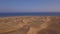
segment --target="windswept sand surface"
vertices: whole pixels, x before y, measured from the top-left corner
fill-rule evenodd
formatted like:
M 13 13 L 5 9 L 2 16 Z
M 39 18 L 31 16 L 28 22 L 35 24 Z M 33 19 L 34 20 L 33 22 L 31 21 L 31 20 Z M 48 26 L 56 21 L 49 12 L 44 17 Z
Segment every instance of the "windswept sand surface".
M 12 17 L 0 17 L 0 34 L 60 34 L 60 16 L 14 16 Z

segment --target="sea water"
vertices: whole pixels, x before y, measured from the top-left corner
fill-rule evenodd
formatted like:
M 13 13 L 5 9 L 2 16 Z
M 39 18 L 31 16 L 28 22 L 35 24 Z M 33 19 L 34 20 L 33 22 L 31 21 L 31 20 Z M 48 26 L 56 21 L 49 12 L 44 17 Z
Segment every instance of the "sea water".
M 60 13 L 55 13 L 57 12 L 53 13 L 51 13 L 45 12 L 47 13 L 40 12 L 36 12 L 34 13 L 0 13 L 0 17 L 5 16 L 60 16 Z

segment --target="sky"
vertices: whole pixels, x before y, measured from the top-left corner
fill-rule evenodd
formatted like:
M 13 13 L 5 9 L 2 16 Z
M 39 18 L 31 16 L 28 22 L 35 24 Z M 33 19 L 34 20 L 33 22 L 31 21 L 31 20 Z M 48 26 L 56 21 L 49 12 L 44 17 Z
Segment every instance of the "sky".
M 0 13 L 3 12 L 60 12 L 60 0 L 0 0 Z

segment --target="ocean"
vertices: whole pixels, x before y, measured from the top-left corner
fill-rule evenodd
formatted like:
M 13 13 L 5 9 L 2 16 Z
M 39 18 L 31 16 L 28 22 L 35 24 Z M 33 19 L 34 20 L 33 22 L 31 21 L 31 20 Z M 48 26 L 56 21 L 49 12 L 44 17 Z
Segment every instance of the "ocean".
M 41 12 L 39 13 L 37 12 L 33 13 L 0 13 L 0 17 L 7 16 L 60 16 L 60 12 L 56 13 L 58 12 L 52 13 L 54 12 L 47 13 L 49 12 L 43 12 L 45 13 Z

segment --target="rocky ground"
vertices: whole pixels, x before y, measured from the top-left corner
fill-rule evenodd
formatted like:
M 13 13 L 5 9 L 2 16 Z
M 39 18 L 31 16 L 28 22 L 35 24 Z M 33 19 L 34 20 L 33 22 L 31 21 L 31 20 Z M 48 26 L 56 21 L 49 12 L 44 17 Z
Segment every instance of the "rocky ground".
M 11 17 L 0 17 L 0 34 L 60 34 L 60 16 L 13 16 Z

